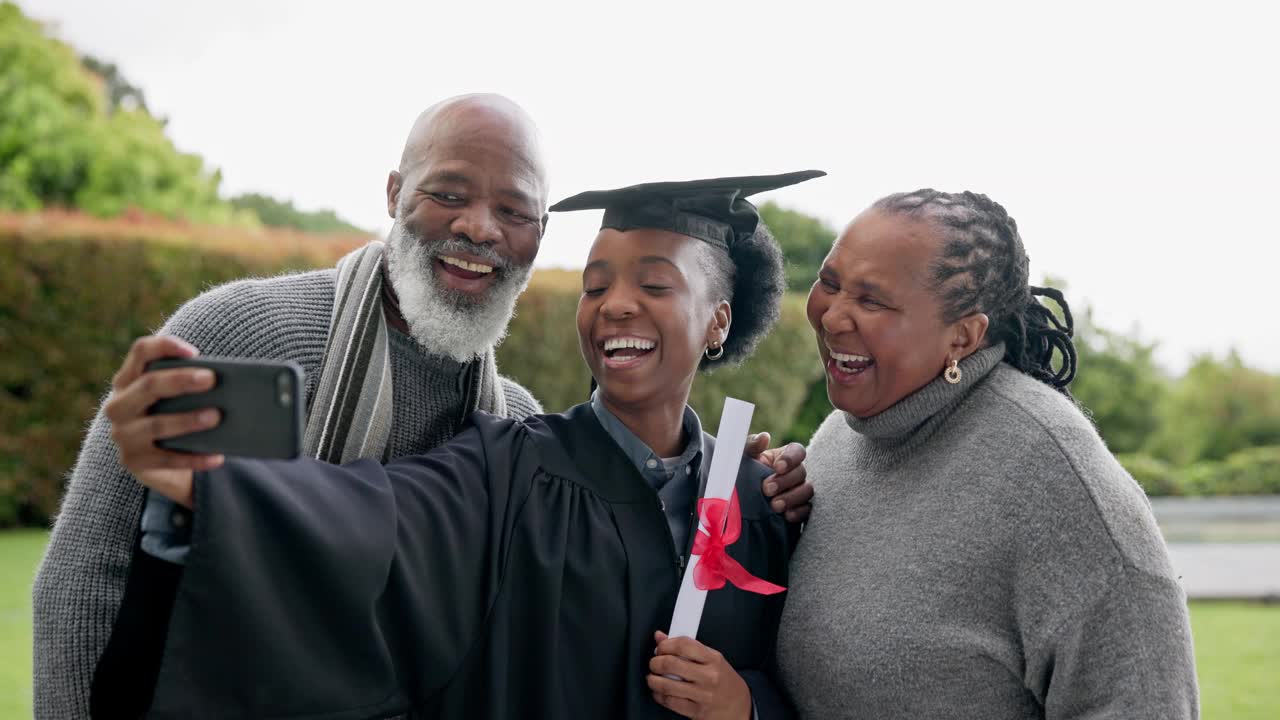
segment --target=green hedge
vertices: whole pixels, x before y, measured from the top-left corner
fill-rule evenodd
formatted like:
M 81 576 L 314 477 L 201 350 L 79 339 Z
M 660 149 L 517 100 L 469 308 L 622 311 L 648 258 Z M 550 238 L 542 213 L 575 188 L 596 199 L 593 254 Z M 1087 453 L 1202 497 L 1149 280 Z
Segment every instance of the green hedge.
M 155 330 L 182 302 L 215 284 L 242 277 L 326 266 L 347 246 L 341 245 L 315 252 L 290 251 L 292 239 L 270 235 L 221 241 L 204 238 L 182 241 L 180 227 L 137 228 L 140 239 L 101 236 L 133 231 L 113 225 L 80 230 L 11 221 L 0 217 L 0 527 L 46 524 L 54 511 L 85 430 L 132 339 Z M 554 282 L 536 279 L 519 303 L 517 317 L 499 354 L 501 371 L 526 384 L 550 411 L 562 409 L 587 398 L 589 379 L 578 350 L 575 326 L 577 275 L 551 272 Z M 715 432 L 725 393 L 757 403 L 754 427 L 785 436 L 807 387 L 821 371 L 812 351 L 801 298 L 789 297 L 782 325 L 744 368 L 720 370 L 698 380 L 692 402 L 710 432 Z
M 132 339 L 154 330 L 182 302 L 215 284 L 241 277 L 328 266 L 356 240 L 328 243 L 312 236 L 260 234 L 223 238 L 222 232 L 176 225 L 80 224 L 77 219 L 44 223 L 0 215 L 0 526 L 45 524 L 53 513 L 85 429 Z M 804 318 L 804 298 L 798 294 L 786 297 L 782 322 L 748 363 L 700 377 L 691 400 L 709 431 L 715 433 L 724 396 L 729 395 L 756 403 L 753 429 L 773 432 L 776 441 L 807 441 L 819 422 L 830 412 L 810 330 Z M 578 294 L 576 272 L 539 272 L 521 301 L 508 338 L 498 351 L 501 370 L 529 387 L 549 410 L 560 410 L 587 398 L 590 379 L 579 354 L 574 319 Z M 1177 468 L 1145 455 L 1121 455 L 1119 459 L 1150 495 L 1183 495 L 1280 493 L 1280 447 L 1262 447 L 1239 452 L 1222 461 Z
M 48 240 L 9 236 L 0 238 L 0 404 L 0 526 L 44 524 L 56 508 L 64 475 L 69 471 L 84 431 L 132 339 L 156 329 L 180 303 L 211 285 L 252 274 L 268 274 L 304 266 L 306 261 L 259 263 L 234 254 L 212 252 L 171 244 L 143 241 Z
M 1181 485 L 1175 470 L 1169 463 L 1149 455 L 1141 454 L 1117 454 L 1116 458 L 1145 491 L 1148 496 L 1159 496 L 1182 495 Z
M 1150 496 L 1258 495 L 1269 494 L 1280 494 L 1280 446 L 1262 446 L 1239 451 L 1220 461 L 1203 461 L 1184 467 L 1177 467 L 1145 454 L 1121 454 L 1116 457 Z
M 1239 451 L 1218 462 L 1195 463 L 1183 472 L 1184 495 L 1247 495 L 1280 494 L 1280 446 L 1262 446 Z

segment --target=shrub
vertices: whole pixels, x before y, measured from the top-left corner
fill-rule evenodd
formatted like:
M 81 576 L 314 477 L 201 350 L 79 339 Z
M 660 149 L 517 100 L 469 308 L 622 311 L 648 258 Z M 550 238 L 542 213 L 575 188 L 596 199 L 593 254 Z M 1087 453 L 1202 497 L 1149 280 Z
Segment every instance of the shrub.
M 819 427 L 834 409 L 828 397 L 826 377 L 820 365 L 818 369 L 819 376 L 811 382 L 806 392 L 806 396 L 801 404 L 790 430 L 788 440 L 808 444 Z
M 237 278 L 332 266 L 338 257 L 366 240 L 360 236 L 319 236 L 287 231 L 214 228 L 143 218 L 104 220 L 68 213 L 0 216 L 0 526 L 44 524 L 52 516 L 87 426 L 108 387 L 109 380 L 135 337 L 154 331 L 183 302 L 211 286 Z M 550 412 L 561 410 L 588 398 L 589 376 L 578 350 L 575 319 L 580 283 L 577 271 L 539 271 L 520 302 L 508 339 L 499 349 L 499 369 L 528 387 Z M 787 297 L 781 324 L 746 365 L 698 377 L 691 402 L 709 432 L 716 432 L 725 394 L 756 403 L 753 428 L 771 430 L 777 442 L 785 438 L 810 383 L 821 374 L 803 317 L 803 297 Z
M 359 235 L 320 236 L 281 230 L 237 230 L 134 217 L 108 221 L 71 213 L 50 212 L 27 215 L 0 214 L 0 526 L 46 523 L 55 509 L 85 429 L 132 339 L 155 330 L 182 302 L 215 284 L 247 276 L 332 266 L 338 257 L 367 240 Z M 785 297 L 782 321 L 749 362 L 698 377 L 691 400 L 708 432 L 716 432 L 725 395 L 756 403 L 753 429 L 773 432 L 775 444 L 787 440 L 806 442 L 830 410 L 822 372 L 804 316 L 804 296 L 797 294 Z M 578 272 L 549 270 L 537 272 L 518 306 L 508 339 L 499 349 L 499 369 L 528 387 L 549 411 L 558 411 L 587 399 L 590 379 L 578 349 L 575 318 L 580 285 Z M 1220 461 L 1208 461 L 1181 468 L 1146 454 L 1122 454 L 1117 457 L 1149 495 L 1280 494 L 1280 445 L 1239 450 Z
M 329 264 L 364 238 L 309 238 L 298 233 L 253 232 L 237 234 L 158 221 L 105 221 L 72 214 L 50 213 L 37 215 L 0 215 L 0 526 L 45 523 L 57 507 L 64 477 L 72 465 L 85 429 L 132 340 L 159 327 L 182 302 L 215 284 L 250 275 L 266 275 Z
M 690 404 L 698 412 L 705 431 L 716 434 L 724 398 L 729 396 L 755 403 L 752 431 L 770 431 L 775 445 L 784 439 L 797 439 L 807 442 L 808 438 L 790 438 L 790 430 L 805 398 L 808 386 L 824 372 L 813 346 L 812 332 L 805 318 L 805 296 L 798 294 L 784 296 L 781 319 L 771 334 L 763 341 L 749 360 L 736 368 L 721 369 L 701 376 L 695 381 Z
M 1182 473 L 1181 484 L 1185 495 L 1249 495 L 1280 494 L 1280 446 L 1261 446 L 1238 451 L 1221 461 L 1206 461 L 1193 464 Z
M 1125 469 L 1138 483 L 1149 497 L 1181 495 L 1182 491 L 1179 475 L 1171 465 L 1150 455 L 1135 453 L 1117 454 L 1116 458 Z

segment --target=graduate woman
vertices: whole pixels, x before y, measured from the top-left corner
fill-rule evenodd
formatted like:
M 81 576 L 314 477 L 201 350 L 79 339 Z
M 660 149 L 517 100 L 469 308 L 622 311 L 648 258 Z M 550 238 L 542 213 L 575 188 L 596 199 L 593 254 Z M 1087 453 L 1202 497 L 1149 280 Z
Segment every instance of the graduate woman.
M 822 175 L 808 171 L 789 175 L 650 184 L 574 196 L 551 210 L 605 209 L 604 220 L 587 261 L 577 319 L 581 350 L 598 386 L 590 401 L 561 413 L 514 421 L 480 413 L 449 443 L 426 455 L 336 466 L 314 461 L 231 460 L 203 474 L 129 466 L 143 484 L 194 510 L 191 546 L 184 570 L 157 562 L 135 565 L 120 617 L 94 683 L 94 704 L 105 714 L 149 712 L 158 717 L 384 718 L 406 713 L 413 717 L 508 718 L 786 717 L 791 714 L 770 673 L 783 595 L 754 594 L 729 585 L 709 593 L 697 640 L 664 636 L 696 530 L 695 508 L 715 444 L 686 403 L 695 373 L 746 358 L 777 319 L 784 286 L 781 253 L 746 196 Z M 752 576 L 785 586 L 794 529 L 770 509 L 759 488 L 768 468 L 744 461 L 737 482 L 742 534 L 727 550 Z

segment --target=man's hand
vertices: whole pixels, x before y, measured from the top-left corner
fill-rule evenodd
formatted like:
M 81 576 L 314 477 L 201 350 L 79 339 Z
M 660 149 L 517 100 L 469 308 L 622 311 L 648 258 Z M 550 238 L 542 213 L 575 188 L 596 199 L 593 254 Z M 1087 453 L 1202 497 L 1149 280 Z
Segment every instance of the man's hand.
M 191 509 L 193 502 L 193 471 L 216 468 L 223 463 L 223 455 L 203 455 L 175 452 L 156 447 L 156 441 L 214 427 L 220 422 L 218 410 L 208 408 L 186 413 L 147 415 L 147 410 L 159 399 L 210 390 L 215 384 L 214 373 L 203 368 L 182 368 L 145 372 L 146 365 L 153 360 L 168 357 L 190 358 L 199 354 L 197 349 L 177 338 L 166 336 L 147 336 L 136 340 L 112 381 L 112 394 L 103 409 L 111 424 L 113 438 L 119 449 L 121 462 L 142 484 Z
M 650 673 L 647 680 L 655 701 L 672 711 L 689 718 L 712 720 L 748 720 L 753 714 L 751 693 L 745 681 L 719 652 L 691 638 L 686 637 L 672 638 L 661 632 L 655 632 L 657 645 L 655 657 L 650 661 Z M 683 679 L 675 680 L 666 676 L 676 676 Z
M 762 484 L 762 491 L 766 497 L 772 498 L 771 506 L 776 512 L 783 513 L 789 522 L 803 522 L 807 520 L 812 509 L 811 502 L 814 496 L 814 487 L 806 480 L 807 474 L 803 464 L 807 451 L 802 445 L 794 442 L 780 448 L 767 449 L 771 439 L 767 431 L 749 437 L 746 446 L 747 454 L 773 470 L 775 474 L 765 478 Z

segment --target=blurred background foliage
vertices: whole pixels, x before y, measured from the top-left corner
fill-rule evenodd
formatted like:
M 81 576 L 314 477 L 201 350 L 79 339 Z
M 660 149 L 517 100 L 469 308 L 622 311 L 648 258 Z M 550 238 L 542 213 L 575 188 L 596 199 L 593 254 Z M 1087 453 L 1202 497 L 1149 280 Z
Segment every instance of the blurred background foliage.
M 185 300 L 225 280 L 330 266 L 369 235 L 328 210 L 301 211 L 289 200 L 251 193 L 224 199 L 219 174 L 198 155 L 178 151 L 165 133 L 165 121 L 150 114 L 144 94 L 108 61 L 80 56 L 7 2 L 0 4 L 0 526 L 47 524 L 54 511 L 86 426 L 132 339 L 153 330 Z M 1155 346 L 1130 333 L 1098 327 L 1087 307 L 1076 309 L 1080 372 L 1071 390 L 1125 467 L 1150 495 L 1280 494 L 1280 377 L 1247 366 L 1236 355 L 1199 357 L 1179 376 L 1168 375 L 1152 360 Z M 692 402 L 710 431 L 716 429 L 722 398 L 729 394 L 756 402 L 754 429 L 772 431 L 775 441 L 806 441 L 831 410 L 804 309 L 804 297 L 837 232 L 816 218 L 766 202 L 760 211 L 787 254 L 789 290 L 781 324 L 747 364 L 705 375 L 696 385 Z M 548 410 L 560 410 L 587 398 L 589 378 L 580 360 L 574 318 L 580 285 L 576 271 L 539 271 L 521 301 L 507 341 L 498 351 L 501 370 L 529 387 Z
M 230 203 L 234 208 L 252 213 L 262 225 L 273 227 L 294 228 L 313 233 L 362 233 L 367 232 L 345 221 L 331 210 L 305 211 L 295 208 L 291 201 L 284 201 L 259 193 L 245 193 L 230 198 Z
M 99 217 L 113 217 L 129 212 L 200 223 L 246 226 L 285 226 L 315 232 L 352 232 L 358 230 L 329 211 L 303 212 L 289 202 L 251 193 L 227 200 L 220 195 L 221 176 L 198 155 L 179 151 L 165 134 L 165 121 L 150 114 L 142 90 L 130 83 L 113 63 L 90 57 L 81 57 L 10 2 L 0 2 L 0 210 L 34 211 L 46 208 L 74 208 Z

